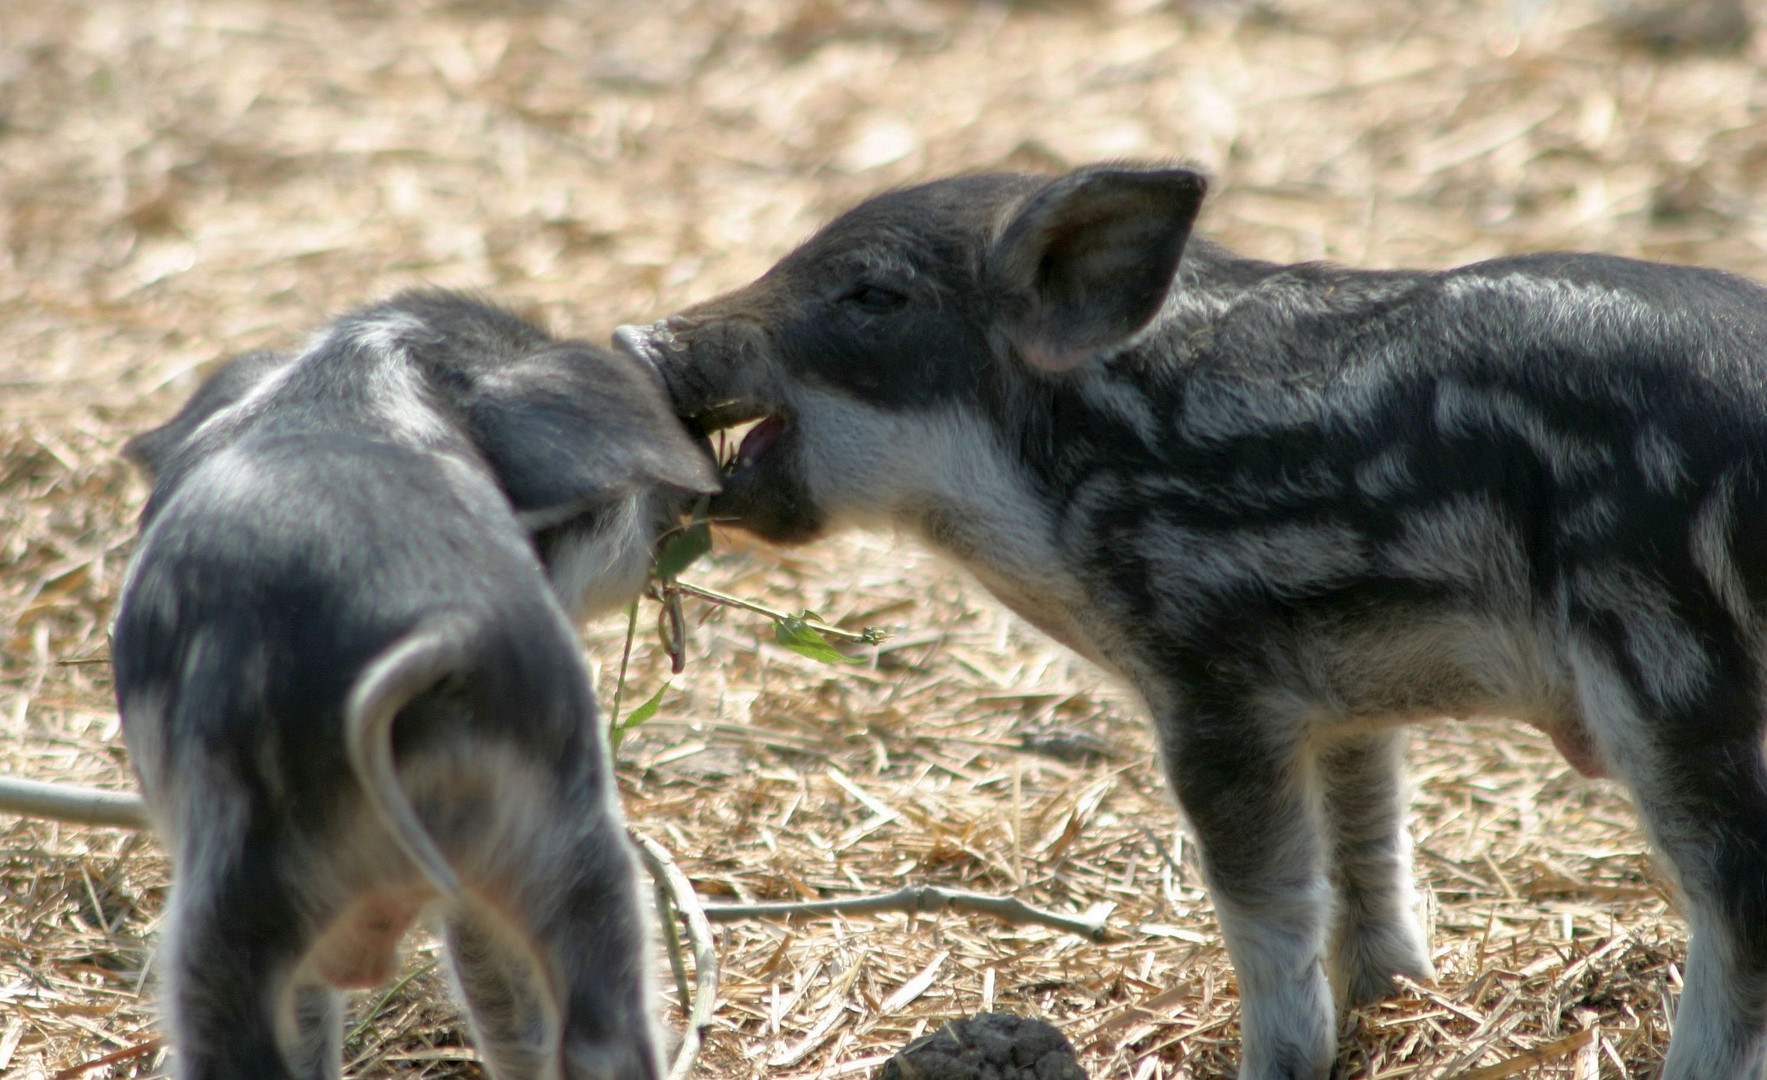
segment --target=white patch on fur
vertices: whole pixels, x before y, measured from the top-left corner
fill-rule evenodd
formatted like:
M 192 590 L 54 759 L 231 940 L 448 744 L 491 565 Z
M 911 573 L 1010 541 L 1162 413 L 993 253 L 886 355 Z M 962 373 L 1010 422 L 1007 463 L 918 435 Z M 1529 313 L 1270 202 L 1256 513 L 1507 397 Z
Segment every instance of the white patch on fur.
M 1402 447 L 1390 447 L 1359 464 L 1355 471 L 1355 482 L 1358 489 L 1370 498 L 1383 499 L 1412 490 L 1416 484 L 1410 465 L 1410 456 Z
M 377 355 L 389 356 L 403 353 L 408 347 L 408 338 L 419 335 L 433 336 L 434 332 L 428 323 L 413 313 L 395 309 L 373 317 L 346 320 L 338 324 L 335 334 L 346 341 L 352 342 L 359 348 Z
M 1270 590 L 1279 597 L 1292 598 L 1340 586 L 1367 570 L 1370 559 L 1363 536 L 1354 529 L 1339 525 L 1287 525 L 1206 532 L 1156 519 L 1135 540 L 1136 554 L 1149 563 L 1151 585 L 1164 603 L 1163 623 L 1170 627 L 1185 626 L 1194 619 L 1196 601 L 1241 586 Z
M 1380 552 L 1395 575 L 1460 584 L 1511 612 L 1526 604 L 1529 573 L 1528 558 L 1512 528 L 1487 495 L 1460 495 L 1430 509 L 1404 513 L 1400 519 L 1400 539 Z
M 1379 394 L 1369 386 L 1335 387 L 1329 396 L 1316 390 L 1226 374 L 1204 373 L 1192 380 L 1174 427 L 1180 437 L 1192 443 L 1220 442 L 1252 435 L 1269 435 L 1288 429 L 1339 422 L 1347 416 L 1363 415 Z
M 1554 429 L 1540 412 L 1516 394 L 1499 388 L 1473 388 L 1444 378 L 1438 385 L 1434 419 L 1445 437 L 1478 438 L 1496 430 L 1506 431 L 1521 439 L 1543 461 L 1554 480 L 1563 483 L 1612 464 L 1612 455 L 1607 448 L 1572 434 Z
M 192 502 L 199 504 L 196 513 L 201 514 L 203 506 L 228 505 L 247 506 L 264 505 L 266 493 L 279 490 L 273 474 L 267 475 L 255 454 L 241 451 L 237 442 L 222 447 L 200 462 L 186 481 L 174 489 L 164 508 L 138 543 L 137 551 L 145 550 L 162 529 L 161 522 L 181 522 L 184 516 L 181 508 Z
M 1671 707 L 1691 701 L 1708 687 L 1712 674 L 1708 656 L 1694 635 L 1674 613 L 1673 599 L 1664 585 L 1637 568 L 1619 564 L 1596 567 L 1576 567 L 1571 574 L 1572 595 L 1581 603 L 1613 615 L 1620 625 L 1627 650 L 1659 706 Z
M 640 593 L 649 570 L 651 549 L 655 539 L 652 523 L 656 518 L 648 496 L 634 495 L 607 506 L 598 516 L 598 528 L 592 532 L 580 530 L 558 543 L 550 553 L 549 577 L 552 589 L 567 613 L 579 621 L 626 606 Z
M 444 444 L 458 438 L 458 432 L 438 411 L 425 385 L 407 356 L 403 352 L 386 355 L 372 371 L 366 394 L 376 413 L 389 429 L 420 445 Z
M 1521 267 L 1494 273 L 1489 268 L 1471 267 L 1449 276 L 1442 283 L 1442 299 L 1486 318 L 1494 306 L 1500 308 L 1506 302 L 1518 307 L 1526 320 L 1540 327 L 1547 337 L 1585 338 L 1593 331 L 1616 338 L 1638 339 L 1644 326 L 1659 323 L 1662 317 L 1627 291 L 1596 282 L 1582 282 L 1542 277 Z M 1637 400 L 1622 379 L 1609 380 L 1608 390 L 1615 398 L 1635 407 L 1648 404 Z M 1450 309 L 1449 318 L 1458 318 L 1461 314 Z
M 362 395 L 385 428 L 419 444 L 431 445 L 451 440 L 458 434 L 437 410 L 408 356 L 408 337 L 432 332 L 426 322 L 407 312 L 393 312 L 381 317 L 356 322 L 346 321 L 315 334 L 301 353 L 262 377 L 241 399 L 209 416 L 190 437 L 192 446 L 214 433 L 226 431 L 262 412 L 275 396 L 319 356 L 338 348 L 356 350 L 373 359 L 350 371 L 365 378 Z
M 193 431 L 186 442 L 187 446 L 197 446 L 210 437 L 229 430 L 258 414 L 266 404 L 288 381 L 297 363 L 291 359 L 260 377 L 247 392 L 231 404 L 211 414 Z
M 391 431 L 424 446 L 446 442 L 458 434 L 439 413 L 410 358 L 411 339 L 430 340 L 437 332 L 426 320 L 410 312 L 396 309 L 370 317 L 343 319 L 314 335 L 290 369 L 312 362 L 313 357 L 338 351 L 355 352 L 363 357 L 349 374 L 363 377 L 362 396 L 379 420 Z
M 1120 675 L 1121 662 L 1110 657 L 1117 636 L 1067 569 L 1059 547 L 1057 522 L 1016 459 L 988 423 L 960 406 L 929 412 L 892 412 L 870 408 L 841 395 L 800 387 L 790 407 L 802 428 L 797 440 L 801 475 L 806 478 L 813 503 L 828 515 L 831 525 L 869 527 L 907 525 L 966 565 L 997 598 L 1052 637 Z
M 1661 754 L 1650 734 L 1655 720 L 1643 714 L 1640 705 L 1622 673 L 1615 669 L 1602 647 L 1573 632 L 1565 643 L 1566 655 L 1575 687 L 1579 709 L 1585 718 L 1589 732 L 1615 776 L 1628 784 L 1636 795 L 1643 796 L 1661 782 Z M 1650 798 L 1640 799 L 1641 821 L 1654 842 L 1661 847 L 1674 835 L 1684 831 L 1681 826 L 1650 810 Z M 1675 873 L 1673 864 L 1663 864 Z
M 802 474 L 811 488 L 812 501 L 838 523 L 869 527 L 892 524 L 935 510 L 974 527 L 978 539 L 985 537 L 1010 561 L 1035 564 L 1041 569 L 1054 563 L 1050 542 L 1053 525 L 1020 466 L 1003 450 L 991 426 L 962 407 L 949 407 L 933 412 L 892 412 L 868 407 L 840 394 L 799 388 L 790 408 L 802 430 L 797 438 Z
M 1633 449 L 1635 461 L 1649 488 L 1660 494 L 1670 494 L 1689 481 L 1689 476 L 1686 456 L 1678 445 L 1653 423 L 1645 422 L 1634 441 Z
M 1606 491 L 1596 490 L 1581 502 L 1565 511 L 1561 518 L 1561 523 L 1565 532 L 1574 537 L 1589 540 L 1599 540 L 1609 535 L 1619 522 L 1621 512 L 1618 502 Z
M 171 782 L 176 768 L 171 758 L 169 734 L 173 724 L 166 714 L 171 701 L 164 684 L 145 690 L 134 691 L 121 701 L 120 706 L 130 761 L 141 778 L 145 807 L 161 834 L 175 835 L 177 815 L 183 808 L 151 797 L 179 789 Z
M 1727 473 L 1714 485 L 1714 489 L 1695 514 L 1690 535 L 1690 547 L 1693 561 L 1728 613 L 1745 630 L 1753 630 L 1756 617 L 1745 586 L 1730 554 L 1730 537 L 1733 526 L 1734 473 Z
M 1376 727 L 1446 715 L 1464 719 L 1497 718 L 1522 721 L 1548 728 L 1571 722 L 1571 691 L 1552 635 L 1523 612 L 1503 614 L 1444 613 L 1422 619 L 1404 620 L 1378 632 L 1352 634 L 1328 643 L 1333 683 L 1346 687 L 1344 709 L 1354 728 Z

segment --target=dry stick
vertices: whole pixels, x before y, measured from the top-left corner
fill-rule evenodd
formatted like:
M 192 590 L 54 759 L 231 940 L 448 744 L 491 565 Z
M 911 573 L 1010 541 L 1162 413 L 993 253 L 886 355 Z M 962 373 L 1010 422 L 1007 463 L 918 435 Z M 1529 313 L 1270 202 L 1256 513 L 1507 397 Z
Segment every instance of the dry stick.
M 61 1070 L 53 1074 L 50 1080 L 72 1080 L 93 1069 L 116 1064 L 146 1056 L 159 1050 L 165 1043 L 164 1037 L 155 1037 L 144 1042 Z
M 687 1027 L 675 1060 L 665 1080 L 684 1080 L 692 1072 L 716 1003 L 719 971 L 714 939 L 707 915 L 694 892 L 692 885 L 665 848 L 635 830 L 627 830 L 654 880 L 667 891 L 671 901 L 684 918 L 696 966 L 696 990 L 688 1014 Z
M 862 914 L 884 912 L 923 913 L 950 910 L 991 915 L 1008 923 L 1041 925 L 1082 936 L 1097 943 L 1107 940 L 1106 916 L 1090 918 L 1071 916 L 1029 906 L 1016 898 L 953 890 L 931 885 L 905 887 L 892 893 L 843 899 L 794 903 L 708 904 L 705 908 L 706 917 L 716 923 L 759 917 L 774 917 L 804 914 Z
M 144 828 L 148 823 L 140 797 L 132 793 L 34 781 L 15 777 L 0 776 L 0 813 L 47 818 L 79 824 L 133 828 Z
M 72 1080 L 91 1070 L 132 1060 L 149 1055 L 161 1049 L 167 1041 L 162 1037 L 153 1037 L 144 1042 L 80 1064 L 63 1069 L 53 1074 L 51 1080 Z
M 1103 942 L 1106 932 L 1104 918 L 1087 919 L 1034 908 L 1015 898 L 951 890 L 929 885 L 905 888 L 889 894 L 814 902 L 705 906 L 702 918 L 723 923 L 753 917 L 775 917 L 799 914 L 860 914 L 890 911 L 910 913 L 952 910 L 992 915 L 1010 923 L 1043 925 Z M 134 794 L 0 777 L 0 812 L 42 817 L 83 824 L 139 828 L 147 824 L 140 800 Z M 672 887 L 671 897 L 687 918 L 691 932 L 694 916 L 676 895 L 679 889 Z
M 1502 1080 L 1554 1060 L 1572 1055 L 1593 1041 L 1596 1033 L 1594 1029 L 1587 1029 L 1550 1043 L 1532 1049 L 1493 1065 L 1456 1073 L 1448 1080 Z
M 723 605 L 735 607 L 779 620 L 792 618 L 785 613 L 702 586 L 690 584 L 676 579 L 669 586 L 685 593 Z M 815 620 L 806 620 L 803 624 L 825 636 L 833 636 L 857 643 L 878 644 L 887 639 L 887 632 L 873 627 L 866 627 L 856 632 L 837 627 Z
M 1016 898 L 950 890 L 931 885 L 904 888 L 895 892 L 876 896 L 798 903 L 705 906 L 702 918 L 725 923 L 751 917 L 774 917 L 798 914 L 857 914 L 881 912 L 934 912 L 947 909 L 992 915 L 1010 923 L 1042 925 L 1101 941 L 1106 937 L 1105 920 L 1069 916 L 1028 906 Z M 148 824 L 139 798 L 134 794 L 0 777 L 0 813 L 10 813 L 84 824 L 139 828 Z M 692 926 L 693 914 L 670 892 L 674 900 Z

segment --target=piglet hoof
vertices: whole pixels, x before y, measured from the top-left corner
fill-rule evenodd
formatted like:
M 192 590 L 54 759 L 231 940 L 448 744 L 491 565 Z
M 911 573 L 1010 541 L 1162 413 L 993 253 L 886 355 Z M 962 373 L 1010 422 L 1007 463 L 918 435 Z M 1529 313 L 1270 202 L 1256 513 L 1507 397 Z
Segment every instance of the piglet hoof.
M 1408 927 L 1393 927 L 1381 932 L 1373 927 L 1340 943 L 1334 955 L 1334 991 L 1341 1008 L 1352 1008 L 1392 999 L 1402 992 L 1394 976 L 1401 976 L 1416 982 L 1433 982 L 1435 972 L 1426 950 L 1415 938 L 1415 929 Z

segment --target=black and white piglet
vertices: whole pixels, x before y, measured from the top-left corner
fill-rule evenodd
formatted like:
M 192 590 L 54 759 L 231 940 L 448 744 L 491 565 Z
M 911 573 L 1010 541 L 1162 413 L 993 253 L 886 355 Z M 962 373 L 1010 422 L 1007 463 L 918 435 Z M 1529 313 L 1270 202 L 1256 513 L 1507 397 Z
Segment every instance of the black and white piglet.
M 1439 715 L 1519 718 L 1544 728 L 1576 767 L 1623 781 L 1681 886 L 1693 934 L 1666 1080 L 1760 1080 L 1767 1038 L 1767 289 L 1723 273 L 1588 255 L 1531 255 L 1438 272 L 1360 272 L 1323 264 L 1270 265 L 1189 237 L 1205 181 L 1188 169 L 1114 164 L 1054 177 L 974 175 L 883 194 L 841 216 L 750 286 L 615 339 L 662 370 L 679 412 L 706 430 L 757 418 L 712 509 L 775 541 L 804 541 L 845 523 L 903 525 L 957 558 L 1008 606 L 1135 686 L 1153 714 L 1169 777 L 1194 830 L 1241 994 L 1244 1080 L 1326 1077 L 1334 1058 L 1334 1005 L 1388 994 L 1394 974 L 1430 977 L 1430 952 L 1415 911 L 1399 723 Z
M 482 1051 L 497 1079 L 654 1080 L 659 1074 L 640 890 L 597 725 L 597 707 L 569 613 L 626 602 L 641 588 L 654 539 L 690 499 L 716 488 L 715 472 L 672 415 L 654 371 L 601 348 L 553 339 L 528 322 L 464 296 L 413 292 L 344 316 L 320 331 L 300 354 L 247 353 L 217 371 L 170 423 L 131 442 L 128 453 L 156 476 L 114 628 L 113 657 L 124 732 L 151 818 L 170 851 L 175 874 L 159 964 L 168 1030 L 183 1080 L 337 1077 L 340 1065 L 339 987 L 371 987 L 393 973 L 397 940 L 426 904 L 442 902 L 449 952 Z

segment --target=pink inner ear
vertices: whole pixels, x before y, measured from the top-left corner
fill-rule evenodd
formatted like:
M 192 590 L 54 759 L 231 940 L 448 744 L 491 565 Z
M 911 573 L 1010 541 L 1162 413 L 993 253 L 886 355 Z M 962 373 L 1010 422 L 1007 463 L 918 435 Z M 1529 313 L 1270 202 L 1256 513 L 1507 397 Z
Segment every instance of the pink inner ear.
M 1093 354 L 1087 350 L 1059 350 L 1051 348 L 1044 342 L 1035 339 L 1019 343 L 1019 350 L 1026 363 L 1035 368 L 1056 372 L 1072 370 L 1089 360 Z

